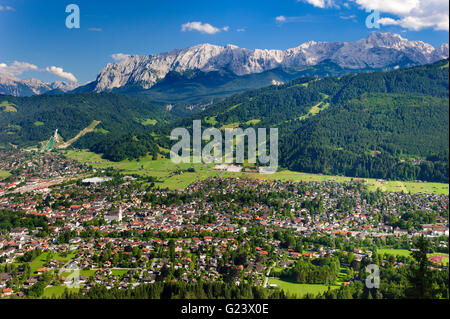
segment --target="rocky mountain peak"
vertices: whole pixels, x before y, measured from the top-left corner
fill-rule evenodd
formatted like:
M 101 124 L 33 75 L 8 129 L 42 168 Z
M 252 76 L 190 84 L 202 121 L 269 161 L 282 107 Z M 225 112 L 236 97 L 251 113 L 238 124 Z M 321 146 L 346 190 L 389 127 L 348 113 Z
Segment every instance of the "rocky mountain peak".
M 385 33 L 371 33 L 367 38 L 354 42 L 338 42 L 334 43 L 311 41 L 302 44 L 295 48 L 284 50 L 273 50 L 261 49 L 249 50 L 231 44 L 221 46 L 205 43 L 179 50 L 173 50 L 165 53 L 148 56 L 132 56 L 117 63 L 108 65 L 100 72 L 95 84 L 95 91 L 102 91 L 109 90 L 127 85 L 137 85 L 145 89 L 151 88 L 158 81 L 164 78 L 170 71 L 183 72 L 187 70 L 196 69 L 206 72 L 223 70 L 231 72 L 239 76 L 267 71 L 279 67 L 292 67 L 306 65 L 316 65 L 328 59 L 344 68 L 355 69 L 382 68 L 400 64 L 407 60 L 411 64 L 422 64 L 434 62 L 448 57 L 448 43 L 437 49 L 430 45 L 421 41 L 410 41 L 397 34 Z

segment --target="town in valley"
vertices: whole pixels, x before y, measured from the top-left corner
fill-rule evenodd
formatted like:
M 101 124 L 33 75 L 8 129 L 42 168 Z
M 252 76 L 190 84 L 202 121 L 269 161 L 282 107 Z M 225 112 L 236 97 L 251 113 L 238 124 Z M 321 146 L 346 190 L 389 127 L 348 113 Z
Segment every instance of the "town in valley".
M 0 152 L 0 171 L 9 172 L 0 182 L 0 287 L 3 298 L 52 298 L 89 296 L 91 291 L 133 291 L 140 287 L 157 283 L 226 283 L 237 287 L 246 285 L 261 288 L 262 297 L 278 292 L 283 297 L 348 297 L 348 293 L 371 294 L 372 298 L 395 297 L 401 292 L 389 287 L 390 282 L 381 277 L 381 289 L 367 290 L 364 285 L 367 264 L 378 264 L 382 272 L 397 274 L 414 262 L 410 253 L 415 250 L 417 239 L 423 237 L 429 242 L 428 261 L 432 271 L 448 273 L 448 194 L 417 193 L 370 191 L 362 181 L 355 179 L 345 182 L 323 181 L 283 181 L 224 176 L 216 176 L 193 182 L 184 189 L 172 190 L 160 187 L 157 181 L 138 175 L 128 175 L 113 168 L 99 169 L 70 159 L 58 152 L 9 150 Z M 437 292 L 445 295 L 445 286 Z M 394 279 L 400 287 L 402 279 Z

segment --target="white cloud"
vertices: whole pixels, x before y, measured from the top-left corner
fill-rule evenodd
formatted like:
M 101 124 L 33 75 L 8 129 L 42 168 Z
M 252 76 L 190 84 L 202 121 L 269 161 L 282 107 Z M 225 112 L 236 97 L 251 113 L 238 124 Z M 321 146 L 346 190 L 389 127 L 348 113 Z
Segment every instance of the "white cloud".
M 325 8 L 334 7 L 335 5 L 335 1 L 333 0 L 297 0 L 297 1 L 301 2 L 300 1 L 308 3 L 316 7 L 321 8 Z
M 350 2 L 355 3 L 363 10 L 377 10 L 383 13 L 391 15 L 391 17 L 382 17 L 378 22 L 383 25 L 397 25 L 403 28 L 416 31 L 431 27 L 435 30 L 440 30 L 449 31 L 449 4 L 448 0 L 296 0 L 299 2 L 305 2 L 319 8 L 339 8 L 341 5 L 346 8 L 350 8 Z
M 352 0 L 361 6 L 362 8 L 372 10 L 378 10 L 383 12 L 390 13 L 397 15 L 405 15 L 409 13 L 420 4 L 421 0 L 391 0 L 387 1 L 379 0 Z M 431 1 L 427 0 L 425 1 Z
M 449 5 L 448 0 L 391 0 L 387 1 L 381 0 L 351 0 L 358 4 L 362 9 L 375 10 L 396 16 L 396 18 L 386 17 L 380 19 L 379 23 L 383 25 L 397 25 L 410 30 L 419 30 L 427 28 L 432 28 L 436 30 L 440 30 L 449 31 Z
M 340 16 L 341 19 L 346 20 L 352 20 L 356 18 L 356 15 L 350 15 L 348 16 Z
M 4 6 L 0 5 L 0 11 L 14 11 L 16 10 L 12 7 L 8 6 Z
M 222 29 L 212 26 L 211 24 L 199 22 L 189 22 L 187 23 L 186 23 L 181 26 L 181 30 L 184 32 L 191 31 L 197 31 L 201 33 L 210 34 L 214 34 L 218 33 L 222 31 L 226 31 L 225 32 L 229 30 L 228 26 L 223 27 Z
M 68 72 L 64 72 L 63 68 L 54 66 L 50 66 L 52 67 L 47 67 L 45 70 L 48 72 L 53 74 L 57 76 L 68 80 L 72 82 L 78 82 L 76 78 L 73 74 Z
M 64 72 L 63 68 L 54 66 L 48 67 L 44 69 L 39 69 L 36 65 L 26 62 L 15 61 L 9 65 L 5 63 L 0 63 L 0 74 L 4 74 L 12 76 L 19 76 L 25 72 L 30 71 L 48 72 L 68 80 L 72 82 L 77 82 L 76 78 L 73 74 L 68 72 Z
M 112 54 L 111 56 L 114 60 L 119 61 L 125 60 L 126 59 L 130 57 L 132 55 L 120 53 L 115 53 L 117 54 Z
M 244 32 L 247 30 L 244 28 L 240 28 L 235 31 L 239 32 Z
M 11 75 L 15 76 L 20 75 L 25 72 L 27 71 L 38 70 L 38 66 L 25 62 L 14 61 L 13 63 L 8 66 L 8 65 L 4 63 L 0 63 L 0 73 L 8 74 Z
M 288 16 L 290 17 L 283 16 L 279 16 L 275 18 L 276 22 L 280 24 L 289 23 L 293 23 L 298 22 L 309 23 L 316 22 L 321 18 L 310 14 L 306 14 L 308 15 L 300 16 Z

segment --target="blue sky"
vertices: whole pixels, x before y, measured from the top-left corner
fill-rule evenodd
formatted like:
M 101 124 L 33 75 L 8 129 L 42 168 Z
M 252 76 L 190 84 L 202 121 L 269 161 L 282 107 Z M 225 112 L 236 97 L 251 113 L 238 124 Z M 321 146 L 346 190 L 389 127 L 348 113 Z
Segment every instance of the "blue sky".
M 76 78 L 80 84 L 94 80 L 99 71 L 107 64 L 114 61 L 111 56 L 118 53 L 147 55 L 203 43 L 222 45 L 231 44 L 248 48 L 287 49 L 310 40 L 321 41 L 354 41 L 366 37 L 370 32 L 377 31 L 398 33 L 410 40 L 421 40 L 437 46 L 448 42 L 448 14 L 448 2 L 440 0 L 255 0 L 211 0 L 207 1 L 199 0 L 180 1 L 168 0 L 130 0 L 126 1 L 82 0 L 0 0 L 0 70 L 7 71 L 19 78 L 35 77 L 45 81 L 63 80 Z M 65 11 L 66 6 L 73 3 L 80 7 L 80 29 L 68 29 L 64 23 L 68 15 Z M 383 22 L 379 30 L 366 28 L 365 20 L 369 14 L 365 9 L 380 9 Z

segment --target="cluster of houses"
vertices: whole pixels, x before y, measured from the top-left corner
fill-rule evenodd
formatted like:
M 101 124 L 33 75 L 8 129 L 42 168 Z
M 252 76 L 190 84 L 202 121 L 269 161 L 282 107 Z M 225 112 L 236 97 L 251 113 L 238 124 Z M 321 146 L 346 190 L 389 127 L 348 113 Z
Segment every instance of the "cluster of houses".
M 430 238 L 448 236 L 448 220 L 444 217 L 449 208 L 447 195 L 386 193 L 380 198 L 367 198 L 360 183 L 356 181 L 341 183 L 323 181 L 306 183 L 216 177 L 193 183 L 185 189 L 176 191 L 144 188 L 137 178 L 125 177 L 120 185 L 110 185 L 109 178 L 93 177 L 84 179 L 79 183 L 62 183 L 67 177 L 84 175 L 88 170 L 86 166 L 61 158 L 55 153 L 40 153 L 30 157 L 27 152 L 21 152 L 19 157 L 0 152 L 0 170 L 22 170 L 22 174 L 6 185 L 0 185 L 0 214 L 3 210 L 23 212 L 28 215 L 45 216 L 48 223 L 48 233 L 43 235 L 41 228 L 16 227 L 0 234 L 0 265 L 14 265 L 25 253 L 33 251 L 49 252 L 57 256 L 47 261 L 18 286 L 13 283 L 12 273 L 0 272 L 0 287 L 5 295 L 26 293 L 26 289 L 41 281 L 44 273 L 51 272 L 54 278 L 48 285 L 73 285 L 74 277 L 66 275 L 76 269 L 82 274 L 75 279 L 86 291 L 98 284 L 104 284 L 108 288 L 126 289 L 153 282 L 162 276 L 167 268 L 173 272 L 171 280 L 189 282 L 218 280 L 222 278 L 221 267 L 234 267 L 230 252 L 245 248 L 248 253 L 247 265 L 239 265 L 238 269 L 244 276 L 235 279 L 237 284 L 244 278 L 252 278 L 257 285 L 262 285 L 273 262 L 277 261 L 279 267 L 291 267 L 299 257 L 316 258 L 332 255 L 336 251 L 330 247 L 310 245 L 307 251 L 300 252 L 291 247 L 284 247 L 271 235 L 276 231 L 288 231 L 303 238 L 325 236 L 361 239 L 370 238 L 405 237 L 410 238 L 422 234 Z M 436 215 L 436 223 L 415 228 L 403 229 L 384 217 L 393 216 L 400 221 L 412 208 Z M 353 252 L 356 260 L 361 260 L 372 252 L 359 250 Z M 234 171 L 242 168 L 223 164 L 215 169 Z M 265 230 L 256 236 L 248 233 L 253 226 Z M 57 257 L 62 254 L 71 254 L 70 260 Z M 442 247 L 448 247 L 448 242 L 442 241 Z M 255 241 L 260 244 L 250 249 Z
M 0 153 L 0 171 L 17 172 L 21 174 L 11 176 L 12 180 L 7 182 L 0 180 L 0 196 L 8 193 L 15 192 L 25 193 L 32 192 L 47 192 L 53 186 L 60 184 L 64 178 L 74 178 L 88 171 L 87 165 L 79 163 L 69 159 L 64 158 L 61 154 L 55 153 L 42 153 L 35 151 L 13 150 L 10 151 L 4 150 Z

